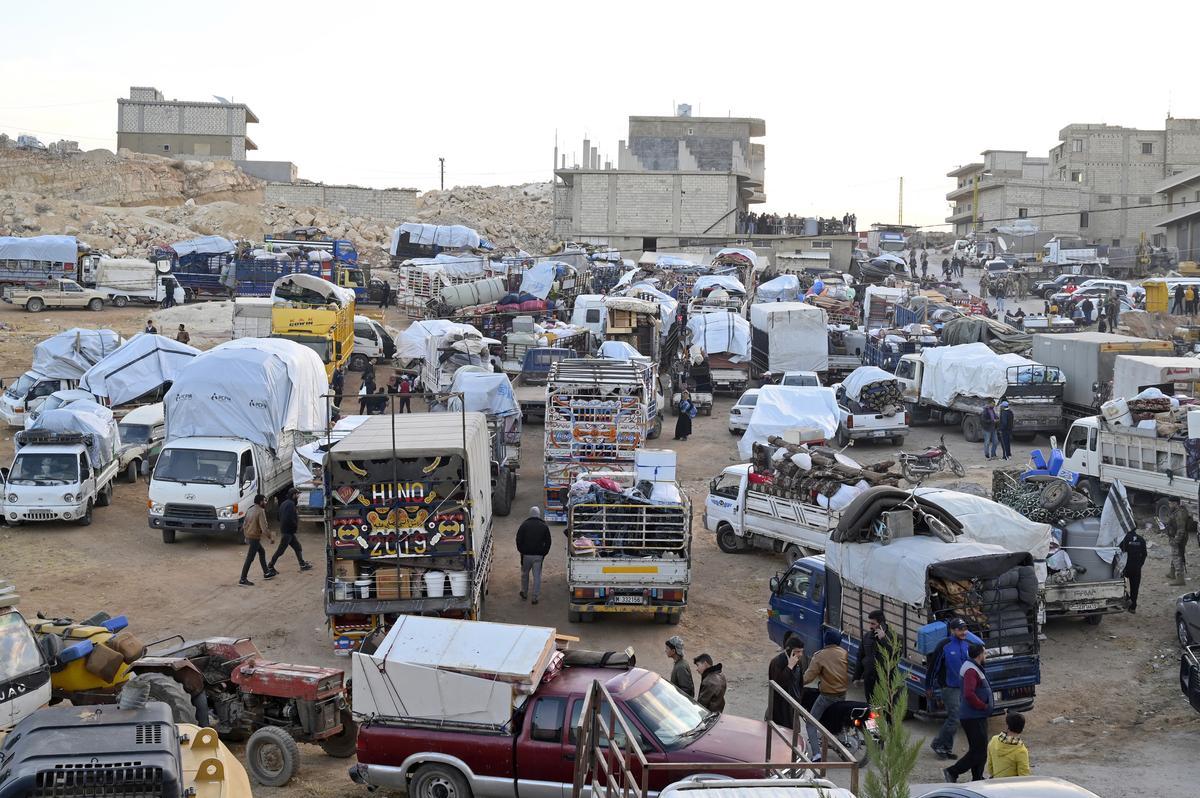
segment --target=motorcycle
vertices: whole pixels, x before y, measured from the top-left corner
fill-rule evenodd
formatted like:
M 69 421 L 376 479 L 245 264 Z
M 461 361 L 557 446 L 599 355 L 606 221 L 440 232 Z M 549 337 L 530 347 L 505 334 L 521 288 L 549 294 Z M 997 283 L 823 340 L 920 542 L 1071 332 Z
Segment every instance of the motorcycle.
M 915 484 L 925 477 L 948 469 L 956 476 L 960 478 L 966 475 L 963 465 L 949 452 L 942 435 L 939 445 L 920 453 L 901 452 L 899 456 L 902 474 L 906 481 Z
M 868 703 L 854 700 L 843 700 L 830 705 L 824 711 L 818 720 L 825 729 L 836 738 L 860 767 L 866 767 L 869 757 L 866 739 L 868 735 L 878 744 L 880 740 L 877 722 L 877 713 Z M 817 689 L 805 688 L 800 703 L 810 711 L 818 694 Z

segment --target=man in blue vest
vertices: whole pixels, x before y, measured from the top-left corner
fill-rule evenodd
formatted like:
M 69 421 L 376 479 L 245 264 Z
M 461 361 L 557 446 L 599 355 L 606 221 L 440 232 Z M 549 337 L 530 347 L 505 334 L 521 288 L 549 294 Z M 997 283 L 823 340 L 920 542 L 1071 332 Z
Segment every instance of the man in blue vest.
M 972 779 L 977 781 L 983 779 L 987 757 L 987 725 L 993 709 L 993 692 L 983 669 L 986 653 L 985 647 L 978 643 L 971 643 L 969 649 L 969 659 L 961 665 L 962 698 L 960 708 L 960 723 L 968 742 L 968 751 L 956 762 L 943 770 L 945 781 L 952 783 L 957 782 L 958 777 L 969 769 L 972 773 Z
M 929 746 L 942 759 L 955 759 L 953 752 L 954 739 L 959 723 L 959 714 L 962 682 L 960 672 L 963 663 L 969 659 L 969 634 L 966 621 L 961 618 L 955 618 L 948 623 L 950 636 L 938 644 L 929 659 L 930 664 L 927 669 L 925 689 L 927 698 L 932 699 L 934 691 L 938 691 L 947 714 L 944 723 Z

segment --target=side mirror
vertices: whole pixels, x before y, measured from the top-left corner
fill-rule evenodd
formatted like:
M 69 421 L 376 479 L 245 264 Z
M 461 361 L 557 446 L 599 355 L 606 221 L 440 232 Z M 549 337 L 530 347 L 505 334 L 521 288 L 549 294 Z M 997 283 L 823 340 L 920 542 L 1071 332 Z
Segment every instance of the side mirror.
M 252 482 L 255 478 L 255 469 L 251 466 L 243 470 L 241 479 L 243 483 L 248 483 Z
M 769 586 L 772 593 L 777 593 L 781 583 L 780 575 L 775 575 L 770 578 L 769 582 Z
M 9 478 L 10 470 L 8 467 L 0 467 L 0 483 L 7 484 L 8 478 Z

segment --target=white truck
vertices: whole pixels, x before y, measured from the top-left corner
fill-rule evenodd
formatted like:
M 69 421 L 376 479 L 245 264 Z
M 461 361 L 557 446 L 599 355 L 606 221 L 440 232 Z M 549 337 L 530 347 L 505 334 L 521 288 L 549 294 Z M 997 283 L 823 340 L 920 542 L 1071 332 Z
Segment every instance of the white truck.
M 1056 434 L 1062 430 L 1064 380 L 1059 370 L 1013 354 L 998 355 L 982 343 L 928 348 L 919 353 L 901 355 L 894 375 L 901 388 L 910 423 L 933 421 L 961 426 L 964 437 L 969 442 L 983 441 L 980 414 L 988 397 L 999 403 L 1007 400 L 1014 415 L 1014 437 L 1031 437 L 1037 433 Z
M 313 350 L 286 339 L 242 339 L 219 345 L 197 357 L 181 371 L 165 398 L 166 441 L 152 474 L 148 494 L 148 527 L 161 531 L 163 543 L 174 543 L 178 531 L 239 534 L 247 511 L 257 493 L 276 497 L 292 485 L 292 453 L 325 429 L 327 383 L 324 364 Z
M 172 295 L 176 282 L 170 275 L 170 261 L 160 261 L 156 264 L 148 260 L 135 258 L 115 258 L 99 257 L 97 261 L 95 273 L 95 290 L 104 295 L 109 303 L 118 308 L 126 306 L 132 302 L 148 304 L 160 304 L 168 295 Z
M 1181 437 L 1165 438 L 1157 436 L 1156 431 L 1109 423 L 1101 416 L 1093 416 L 1074 421 L 1067 433 L 1063 449 L 1064 461 L 1057 475 L 1077 486 L 1096 502 L 1101 502 L 1112 483 L 1119 480 L 1126 488 L 1153 494 L 1162 498 L 1179 497 L 1194 510 L 1200 490 L 1200 481 L 1189 468 L 1185 439 Z
M 25 414 L 38 406 L 48 397 L 58 391 L 76 388 L 80 379 L 91 367 L 122 345 L 122 339 L 114 331 L 73 328 L 52 336 L 34 347 L 31 368 L 5 388 L 0 401 L 0 416 L 9 427 L 23 427 Z
M 91 525 L 93 508 L 111 505 L 119 464 L 118 451 L 119 437 L 116 423 L 110 410 L 94 402 L 80 402 L 71 406 L 44 412 L 32 429 L 18 432 L 15 438 L 16 452 L 10 468 L 3 470 L 4 484 L 3 511 L 9 526 L 15 526 L 26 522 L 69 521 L 84 526 Z
M 50 703 L 52 695 L 49 667 L 28 624 L 18 609 L 19 598 L 13 585 L 6 579 L 0 578 L 0 650 L 6 653 L 0 664 L 0 725 L 0 739 L 21 720 Z
M 836 386 L 839 408 L 839 426 L 836 440 L 839 447 L 844 447 L 855 440 L 888 440 L 893 446 L 901 446 L 909 428 L 909 416 L 902 406 L 888 404 L 878 409 L 865 405 L 868 396 L 863 393 L 890 387 L 898 389 L 894 375 L 874 366 L 862 366 L 855 370 L 841 383 L 840 387 Z
M 119 420 L 118 429 L 120 437 L 119 462 L 120 472 L 124 474 L 127 482 L 132 483 L 136 482 L 144 464 L 152 467 L 161 452 L 165 431 L 164 405 L 161 401 L 135 408 Z
M 1176 395 L 1197 396 L 1200 385 L 1200 359 L 1184 357 L 1171 357 L 1147 355 L 1121 355 L 1115 358 L 1112 368 L 1112 398 L 1131 399 L 1146 388 L 1156 388 L 1166 395 Z
M 823 309 L 801 302 L 756 303 L 750 307 L 751 345 L 751 376 L 758 378 L 768 374 L 779 374 L 790 371 L 814 371 L 820 373 L 828 371 L 829 355 L 827 317 Z
M 382 324 L 366 316 L 356 314 L 353 321 L 354 333 L 354 344 L 349 363 L 349 370 L 363 371 L 368 363 L 378 363 L 392 360 L 396 353 L 396 334 Z
M 679 624 L 685 607 L 691 578 L 691 504 L 677 482 L 655 481 L 652 499 L 630 499 L 619 494 L 603 493 L 571 504 L 568 511 L 567 538 L 568 619 L 572 622 L 590 622 L 596 613 L 651 613 L 660 623 Z

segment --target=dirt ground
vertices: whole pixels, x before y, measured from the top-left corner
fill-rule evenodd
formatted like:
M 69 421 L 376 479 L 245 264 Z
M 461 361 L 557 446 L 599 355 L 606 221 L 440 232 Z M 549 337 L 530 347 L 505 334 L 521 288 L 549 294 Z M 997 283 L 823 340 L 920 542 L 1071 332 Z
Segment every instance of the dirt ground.
M 251 636 L 264 652 L 279 660 L 348 667 L 349 662 L 333 655 L 321 603 L 321 569 L 301 574 L 290 554 L 282 561 L 280 578 L 245 589 L 236 585 L 244 549 L 236 540 L 184 535 L 170 547 L 145 522 L 146 483 L 118 484 L 113 506 L 97 510 L 91 527 L 56 525 L 0 527 L 0 570 L 18 586 L 24 612 L 83 617 L 99 610 L 129 615 L 133 629 L 147 641 L 173 634 Z M 1178 686 L 1178 648 L 1173 635 L 1173 603 L 1180 590 L 1165 585 L 1165 541 L 1153 535 L 1138 615 L 1111 616 L 1097 627 L 1067 620 L 1048 625 L 1042 648 L 1042 681 L 1026 732 L 1035 773 L 1069 778 L 1106 798 L 1194 795 L 1200 770 L 1195 753 L 1200 717 L 1185 703 Z M 485 615 L 486 620 L 547 625 L 578 636 L 588 648 L 636 647 L 640 665 L 667 673 L 664 638 L 677 633 L 685 639 L 689 657 L 706 650 L 722 663 L 729 681 L 728 712 L 761 718 L 765 707 L 767 662 L 776 651 L 766 636 L 767 580 L 784 566 L 782 558 L 765 553 L 723 555 L 703 527 L 702 512 L 708 481 L 726 465 L 737 462 L 735 440 L 725 428 L 731 397 L 719 398 L 711 418 L 699 417 L 689 442 L 672 442 L 669 425 L 657 445 L 679 451 L 681 478 L 694 506 L 694 571 L 689 606 L 679 627 L 669 628 L 640 618 L 600 620 L 586 625 L 568 624 L 562 539 L 557 537 L 544 572 L 543 600 L 536 608 L 518 599 L 519 562 L 512 543 L 517 525 L 540 498 L 542 427 L 531 425 L 525 433 L 520 482 L 512 516 L 496 520 L 496 558 Z M 126 335 L 139 331 L 150 311 L 129 308 L 96 313 L 59 311 L 34 315 L 0 304 L 0 374 L 9 380 L 27 369 L 33 344 L 58 330 L 74 326 L 108 326 Z M 314 746 L 302 746 L 304 759 L 300 775 L 285 789 L 254 788 L 258 795 L 361 796 L 364 792 L 345 777 L 350 760 L 330 760 Z M 943 431 L 953 452 L 968 468 L 967 481 L 990 487 L 991 471 L 978 446 L 965 443 L 957 429 L 914 428 L 904 446 L 911 451 L 935 442 Z M 924 747 L 914 777 L 917 782 L 938 782 L 943 763 Z M 892 447 L 866 444 L 850 452 L 866 463 L 895 456 Z M 310 526 L 301 532 L 308 558 L 322 560 L 322 533 Z M 908 727 L 915 736 L 928 740 L 936 731 L 934 724 L 914 721 Z M 0 461 L 11 458 L 11 435 L 0 441 Z M 1015 449 L 1016 462 L 1024 462 L 1032 445 Z M 387 322 L 403 327 L 404 319 L 390 314 Z M 955 748 L 966 750 L 960 734 Z

